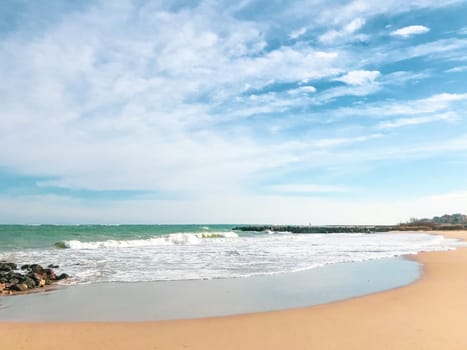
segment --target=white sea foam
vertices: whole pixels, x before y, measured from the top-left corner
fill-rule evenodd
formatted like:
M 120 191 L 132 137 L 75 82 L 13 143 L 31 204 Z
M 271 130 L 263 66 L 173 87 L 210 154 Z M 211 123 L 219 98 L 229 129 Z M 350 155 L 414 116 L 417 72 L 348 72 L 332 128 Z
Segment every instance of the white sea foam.
M 207 233 L 175 233 L 164 236 L 161 236 L 147 239 L 131 240 L 109 240 L 93 242 L 82 242 L 78 240 L 59 241 L 54 245 L 58 248 L 85 249 L 119 248 L 151 247 L 149 246 L 162 246 L 176 244 L 199 244 L 202 239 L 227 238 L 234 238 L 239 236 L 234 232 L 211 232 Z
M 62 249 L 57 248 L 17 251 L 10 257 L 12 261 L 30 261 L 48 263 L 53 262 L 59 265 L 63 271 L 73 276 L 72 281 L 76 283 L 119 281 L 148 281 L 227 278 L 274 274 L 304 270 L 335 263 L 360 261 L 398 256 L 426 251 L 445 250 L 466 244 L 439 236 L 420 233 L 394 234 L 274 234 L 238 235 L 233 232 L 202 232 L 200 233 L 177 233 L 145 239 L 123 240 L 107 240 L 95 242 L 84 242 L 73 240 L 60 242 Z

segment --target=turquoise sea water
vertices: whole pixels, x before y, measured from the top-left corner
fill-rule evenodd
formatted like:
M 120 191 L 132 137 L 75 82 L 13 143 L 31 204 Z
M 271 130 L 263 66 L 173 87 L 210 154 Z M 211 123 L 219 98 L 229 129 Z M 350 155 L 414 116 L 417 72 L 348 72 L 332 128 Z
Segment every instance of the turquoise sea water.
M 287 232 L 234 232 L 231 225 L 36 225 L 0 225 L 0 259 L 21 264 L 34 263 L 59 265 L 57 273 L 67 272 L 72 277 L 59 283 L 67 284 L 49 292 L 10 297 L 0 297 L 0 320 L 33 321 L 136 321 L 213 316 L 273 310 L 319 304 L 401 286 L 415 280 L 419 273 L 419 264 L 398 257 L 419 252 L 454 249 L 463 244 L 456 240 L 423 233 L 331 234 L 294 234 Z
M 60 241 L 77 240 L 84 242 L 93 242 L 109 240 L 122 240 L 145 239 L 175 233 L 184 233 L 214 231 L 230 231 L 233 225 L 125 225 L 0 225 L 0 251 L 30 248 L 48 248 Z
M 366 261 L 394 257 L 426 251 L 454 249 L 460 242 L 439 236 L 420 233 L 392 234 L 387 233 L 369 234 L 356 233 L 344 234 L 294 234 L 287 232 L 234 232 L 231 225 L 31 225 L 0 225 L 0 259 L 22 264 L 38 263 L 46 266 L 50 264 L 59 265 L 58 273 L 65 272 L 72 277 L 63 283 L 74 284 L 117 282 L 142 282 L 220 279 L 272 275 L 309 270 L 331 264 Z

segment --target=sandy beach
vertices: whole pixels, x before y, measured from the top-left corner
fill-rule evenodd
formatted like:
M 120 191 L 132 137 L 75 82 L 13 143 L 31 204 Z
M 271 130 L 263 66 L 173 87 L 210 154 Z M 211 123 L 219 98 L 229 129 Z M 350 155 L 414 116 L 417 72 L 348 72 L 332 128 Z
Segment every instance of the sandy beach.
M 127 323 L 0 323 L 0 337 L 3 349 L 48 349 L 137 349 L 342 349 L 467 349 L 467 334 L 465 330 L 467 303 L 467 247 L 453 251 L 422 253 L 414 258 L 425 266 L 422 278 L 405 287 L 340 302 L 305 308 L 274 312 L 192 320 Z M 467 232 L 443 232 L 447 237 L 467 238 Z

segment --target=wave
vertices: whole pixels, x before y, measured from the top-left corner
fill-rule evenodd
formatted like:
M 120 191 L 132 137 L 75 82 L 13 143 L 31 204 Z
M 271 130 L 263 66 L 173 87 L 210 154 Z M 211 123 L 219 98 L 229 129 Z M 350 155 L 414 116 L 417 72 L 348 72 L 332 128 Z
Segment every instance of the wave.
M 267 229 L 263 231 L 262 232 L 269 235 L 278 234 L 286 235 L 293 234 L 291 231 L 279 231 L 268 229 Z
M 52 262 L 62 267 L 63 271 L 74 277 L 66 283 L 113 282 L 130 282 L 209 279 L 244 277 L 302 271 L 329 264 L 345 263 L 395 257 L 425 251 L 447 250 L 467 244 L 437 236 L 417 233 L 383 234 L 291 234 L 237 234 L 231 231 L 202 231 L 197 228 L 195 232 L 191 231 L 163 235 L 156 232 L 151 236 L 124 236 L 114 240 L 109 236 L 104 236 L 98 241 L 88 242 L 83 238 L 73 238 L 81 240 L 62 240 L 55 245 L 59 248 L 12 250 L 7 257 L 0 251 L 0 259 L 23 261 L 35 261 L 44 265 Z
M 54 247 L 62 249 L 90 249 L 113 248 L 128 248 L 153 246 L 170 245 L 189 245 L 200 244 L 203 239 L 230 238 L 235 238 L 239 236 L 234 232 L 212 232 L 208 233 L 175 233 L 164 236 L 150 238 L 146 239 L 128 240 L 110 240 L 90 242 L 84 242 L 77 240 L 66 240 L 55 242 Z

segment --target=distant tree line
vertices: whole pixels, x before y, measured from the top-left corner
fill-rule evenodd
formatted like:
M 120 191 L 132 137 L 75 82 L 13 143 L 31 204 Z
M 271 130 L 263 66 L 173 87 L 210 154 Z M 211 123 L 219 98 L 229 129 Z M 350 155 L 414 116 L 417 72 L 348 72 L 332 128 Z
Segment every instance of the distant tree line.
M 416 227 L 425 227 L 429 229 L 453 230 L 458 229 L 467 229 L 467 215 L 457 213 L 455 214 L 447 214 L 440 216 L 436 216 L 432 218 L 412 218 L 406 223 L 401 223 L 400 226 L 409 228 Z

